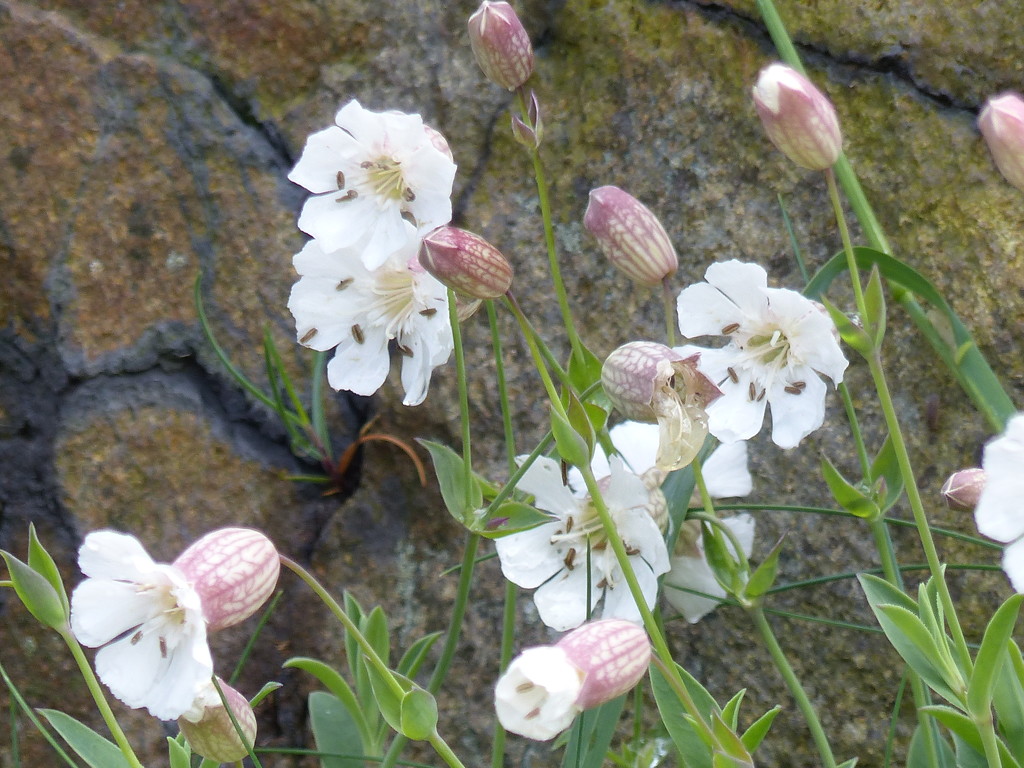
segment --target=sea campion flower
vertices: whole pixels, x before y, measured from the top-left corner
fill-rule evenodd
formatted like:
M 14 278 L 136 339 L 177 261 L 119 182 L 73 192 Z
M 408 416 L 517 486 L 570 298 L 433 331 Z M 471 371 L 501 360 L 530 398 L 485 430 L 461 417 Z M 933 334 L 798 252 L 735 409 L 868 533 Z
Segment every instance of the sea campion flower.
M 509 90 L 514 90 L 527 81 L 533 72 L 534 54 L 529 36 L 510 3 L 485 0 L 468 20 L 468 29 L 472 51 L 483 73 L 494 83 Z
M 650 342 L 630 342 L 613 351 L 602 366 L 602 385 L 613 406 L 627 419 L 660 425 L 656 465 L 659 469 L 670 471 L 688 465 L 700 449 L 708 433 L 706 406 L 721 395 L 720 390 L 698 368 L 699 354 L 684 355 L 663 345 Z
M 590 191 L 588 206 L 584 216 L 584 226 L 595 236 L 602 251 L 612 264 L 631 279 L 645 285 L 655 285 L 677 272 L 678 258 L 666 231 L 656 216 L 636 198 L 615 186 L 604 186 Z
M 724 334 L 729 342 L 717 350 L 687 346 L 677 351 L 683 354 L 700 353 L 699 368 L 720 386 L 723 395 L 708 407 L 708 431 L 724 443 L 755 436 L 763 423 L 766 406 L 771 406 L 774 442 L 782 448 L 792 448 L 824 421 L 826 386 L 818 374 L 828 377 L 835 385 L 841 382 L 848 363 L 840 348 L 834 325 L 824 310 L 795 291 L 767 287 L 767 274 L 761 266 L 734 261 L 712 264 L 705 273 L 706 282 L 684 288 L 677 300 L 680 331 L 689 338 Z
M 599 706 L 632 689 L 646 673 L 651 657 L 650 644 L 645 631 L 634 623 L 620 620 L 603 620 L 588 623 L 571 632 L 554 645 L 529 648 L 514 660 L 495 686 L 495 706 L 499 720 L 506 730 L 537 740 L 550 740 L 568 727 L 579 712 Z
M 532 529 L 497 539 L 495 545 L 505 577 L 523 588 L 535 589 L 534 601 L 542 622 L 560 632 L 579 626 L 603 599 L 601 617 L 640 621 L 639 609 L 633 600 L 591 499 L 578 497 L 562 482 L 560 465 L 552 459 L 540 457 L 525 473 L 516 488 L 535 496 L 535 506 L 553 515 L 553 520 Z M 626 470 L 618 456 L 610 460 L 610 475 L 599 482 L 618 535 L 624 544 L 648 606 L 653 606 L 658 590 L 657 578 L 669 568 L 667 549 L 660 531 L 651 513 L 652 495 L 641 478 Z
M 787 65 L 776 63 L 762 69 L 753 90 L 754 104 L 768 137 L 778 149 L 799 166 L 812 170 L 824 170 L 833 166 L 842 150 L 842 138 L 837 114 L 830 100 L 802 74 Z
M 513 275 L 512 267 L 500 251 L 480 236 L 459 228 L 447 226 L 434 230 L 423 239 L 419 255 L 419 262 L 427 271 L 445 285 L 466 296 L 476 299 L 495 299 L 504 296 L 511 287 Z
M 1008 421 L 1005 432 L 1000 437 L 989 442 L 984 449 L 982 465 L 985 472 L 985 483 L 974 513 L 978 531 L 984 535 L 1006 544 L 1003 555 L 1002 566 L 1016 592 L 1024 592 L 1024 513 L 1021 506 L 1021 500 L 1024 496 L 1024 414 L 1018 413 Z
M 107 530 L 88 534 L 79 552 L 79 566 L 88 578 L 75 588 L 71 602 L 71 626 L 76 637 L 84 646 L 101 647 L 94 660 L 97 674 L 115 696 L 131 708 L 146 708 L 155 718 L 173 720 L 187 711 L 214 671 L 206 636 L 207 629 L 199 594 L 183 571 L 173 566 L 154 562 L 135 537 Z
M 986 103 L 979 116 L 978 125 L 999 170 L 1009 182 L 1024 192 L 1024 100 L 1020 95 L 1011 92 L 990 98 Z
M 249 748 L 254 744 L 257 731 L 256 719 L 248 702 L 243 695 L 217 677 L 217 682 L 245 740 L 241 739 L 212 681 L 208 680 L 187 712 L 178 718 L 178 724 L 194 753 L 219 763 L 233 763 L 241 760 L 248 755 Z
M 447 289 L 423 269 L 416 258 L 420 241 L 411 237 L 404 248 L 373 270 L 367 268 L 351 249 L 327 252 L 317 240 L 310 241 L 294 258 L 294 266 L 301 278 L 292 288 L 288 306 L 295 318 L 298 342 L 320 352 L 337 348 L 327 367 L 328 381 L 333 388 L 370 396 L 382 386 L 390 369 L 389 341 L 394 339 L 402 357 L 401 379 L 405 390 L 404 405 L 416 405 L 424 401 L 433 369 L 445 363 L 454 347 L 448 313 Z
M 310 135 L 299 160 L 287 178 L 315 194 L 305 202 L 298 223 L 299 228 L 320 241 L 320 246 L 329 253 L 344 248 L 356 249 L 367 269 L 375 269 L 430 230 L 449 222 L 452 212 L 450 198 L 456 167 L 446 142 L 437 131 L 424 125 L 419 115 L 396 112 L 371 112 L 353 99 L 336 114 L 336 125 Z

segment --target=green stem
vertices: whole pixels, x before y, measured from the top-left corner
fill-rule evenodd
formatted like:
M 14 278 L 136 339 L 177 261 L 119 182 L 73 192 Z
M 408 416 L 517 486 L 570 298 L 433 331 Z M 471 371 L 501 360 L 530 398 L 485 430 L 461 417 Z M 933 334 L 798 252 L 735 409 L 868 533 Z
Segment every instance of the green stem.
M 801 711 L 810 730 L 825 768 L 836 768 L 837 765 L 826 735 L 815 710 L 801 684 L 799 679 L 790 665 L 775 636 L 761 606 L 753 606 L 747 610 L 756 626 L 767 649 Z
M 545 243 L 548 255 L 552 281 L 560 310 L 574 357 L 583 360 L 582 344 L 576 331 L 568 301 L 567 294 L 561 274 L 555 242 L 548 187 L 539 150 L 535 147 L 530 149 L 540 209 L 543 223 Z M 516 92 L 516 98 L 521 114 L 529 124 L 529 113 L 526 91 L 521 86 Z
M 466 768 L 463 764 L 445 741 L 436 731 L 433 734 L 428 740 L 439 756 L 452 768 Z
M 987 717 L 980 721 L 975 722 L 981 736 L 982 741 L 987 764 L 987 768 L 1001 768 L 1002 764 L 998 746 L 998 740 L 995 733 L 993 718 L 990 709 Z
M 837 388 L 841 397 L 847 417 L 851 427 L 851 433 L 854 439 L 859 462 L 861 467 L 862 476 L 866 479 L 870 476 L 871 463 L 859 424 L 853 401 L 846 383 L 842 381 Z
M 132 768 L 144 768 L 135 754 L 111 709 L 103 693 L 99 682 L 80 645 L 68 629 L 58 631 L 70 650 L 82 674 L 91 695 L 103 719 L 125 759 Z
M 865 331 L 872 337 L 874 329 L 871 325 L 871 319 L 868 315 L 859 276 L 859 271 L 842 206 L 833 170 L 829 168 L 824 171 L 830 200 L 836 215 L 836 219 L 840 234 L 855 297 L 855 303 Z
M 667 275 L 661 282 L 662 301 L 665 316 L 666 328 L 666 344 L 670 347 L 674 347 L 676 343 L 676 305 L 675 298 L 672 293 L 672 288 L 669 281 L 670 279 Z
M 472 505 L 473 470 L 472 466 L 471 437 L 465 357 L 456 305 L 456 297 L 452 289 L 448 287 L 447 292 L 450 323 L 453 337 L 453 343 L 457 373 L 464 472 L 465 506 L 468 510 Z

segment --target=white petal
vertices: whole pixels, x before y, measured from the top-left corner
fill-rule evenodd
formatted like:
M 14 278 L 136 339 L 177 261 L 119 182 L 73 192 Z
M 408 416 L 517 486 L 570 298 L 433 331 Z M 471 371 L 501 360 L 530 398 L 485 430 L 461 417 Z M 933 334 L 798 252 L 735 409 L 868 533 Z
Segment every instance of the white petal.
M 728 527 L 733 533 L 740 544 L 744 555 L 749 558 L 752 552 L 756 526 L 754 518 L 748 514 L 744 513 L 731 517 L 722 519 L 722 524 Z
M 672 558 L 671 570 L 665 579 L 665 596 L 671 606 L 678 611 L 689 623 L 695 623 L 712 611 L 722 601 L 714 598 L 726 598 L 726 592 L 717 582 L 710 567 L 703 557 L 678 556 Z M 712 598 L 704 597 L 689 593 L 680 588 L 690 589 L 713 596 Z
M 679 327 L 682 334 L 688 338 L 723 335 L 722 329 L 736 323 L 743 323 L 747 318 L 742 309 L 715 287 L 705 282 L 689 286 L 679 293 L 676 303 Z
M 812 370 L 806 369 L 800 376 L 807 386 L 797 395 L 785 391 L 786 382 L 781 379 L 775 381 L 768 393 L 767 399 L 771 409 L 772 421 L 772 440 L 780 447 L 786 449 L 794 447 L 806 436 L 821 426 L 824 420 L 827 386 Z
M 345 390 L 368 396 L 374 394 L 383 384 L 390 369 L 390 357 L 387 347 L 387 339 L 382 328 L 377 327 L 364 329 L 364 340 L 362 344 L 358 343 L 352 338 L 347 338 L 338 346 L 336 354 L 328 364 L 327 371 L 329 384 L 336 390 Z
M 704 463 L 703 471 L 710 496 L 715 499 L 742 497 L 752 493 L 753 483 L 748 464 L 748 449 L 745 440 L 723 444 L 716 448 Z
M 603 493 L 603 497 L 614 518 L 619 511 L 636 509 L 643 510 L 649 501 L 649 493 L 641 477 L 625 469 L 624 463 L 620 457 L 614 456 L 610 459 L 610 479 Z
M 502 573 L 509 580 L 521 587 L 529 589 L 538 587 L 564 567 L 563 556 L 550 542 L 551 536 L 560 528 L 564 527 L 558 522 L 544 524 L 532 529 L 496 539 L 494 544 L 501 563 Z
M 1012 418 L 1008 424 L 1006 433 L 986 445 L 983 456 L 983 467 L 986 473 L 986 483 L 975 511 L 975 519 L 979 532 L 998 541 L 1009 542 L 1024 535 L 1024 511 L 1021 506 L 1021 500 L 1024 496 L 1024 416 L 1019 415 Z
M 739 384 L 728 380 L 721 385 L 723 395 L 707 407 L 709 432 L 724 443 L 750 439 L 759 432 L 763 422 L 767 399 L 751 400 L 749 396 L 749 385 L 752 380 L 748 374 L 738 372 Z
M 632 472 L 639 475 L 654 467 L 658 444 L 659 428 L 657 424 L 650 424 L 631 421 L 621 423 L 610 430 L 610 434 L 613 444 Z M 609 468 L 604 474 L 611 473 Z
M 719 290 L 744 311 L 748 317 L 761 317 L 769 304 L 765 293 L 767 286 L 767 272 L 758 264 L 741 262 L 736 259 L 710 265 L 705 273 L 705 280 Z
M 1002 561 L 1002 566 L 1004 571 L 1007 575 L 1015 591 L 1019 593 L 1024 593 L 1024 539 L 1021 539 L 1006 547 Z
M 86 537 L 79 551 L 79 567 L 86 576 L 147 583 L 150 575 L 158 570 L 157 565 L 135 537 L 109 530 L 90 532 Z
M 605 590 L 602 611 L 602 619 L 620 619 L 640 624 L 642 620 L 642 615 L 624 578 L 620 578 L 614 586 Z M 657 577 L 645 561 L 637 556 L 629 558 L 642 593 L 649 609 L 653 607 L 657 597 L 658 587 Z
M 495 691 L 495 707 L 498 718 L 504 728 L 514 733 L 538 740 L 550 740 L 570 726 L 578 711 L 575 702 L 583 686 L 583 672 L 569 660 L 564 650 L 556 646 L 543 646 L 527 649 L 513 661 L 497 683 Z
M 160 614 L 165 609 L 160 599 L 154 599 L 154 590 L 140 590 L 136 584 L 108 579 L 89 578 L 78 585 L 72 593 L 71 606 L 71 626 L 78 641 L 88 647 L 97 647 L 111 641 L 128 630 L 133 629 Z
M 562 484 L 561 469 L 559 463 L 547 457 L 537 458 L 524 474 L 517 485 L 518 489 L 535 497 L 535 506 L 542 510 L 554 513 L 563 519 L 579 510 L 579 502 L 568 487 Z M 519 456 L 516 461 L 521 463 L 527 457 Z
M 639 556 L 645 561 L 656 576 L 668 571 L 670 566 L 669 557 L 664 539 L 657 525 L 645 509 L 636 509 L 616 515 L 615 522 L 618 534 L 629 547 L 639 551 Z
M 587 589 L 587 568 L 578 566 L 570 570 L 564 569 L 538 589 L 534 594 L 534 601 L 540 617 L 544 624 L 557 631 L 564 631 L 575 628 L 586 621 L 588 612 Z M 603 592 L 595 586 L 598 580 L 592 572 L 591 578 L 589 608 L 592 612 Z
M 338 171 L 345 171 L 351 161 L 350 157 L 354 149 L 352 137 L 336 126 L 332 126 L 309 136 L 299 161 L 288 175 L 289 180 L 316 194 L 331 192 L 342 194 L 338 189 Z

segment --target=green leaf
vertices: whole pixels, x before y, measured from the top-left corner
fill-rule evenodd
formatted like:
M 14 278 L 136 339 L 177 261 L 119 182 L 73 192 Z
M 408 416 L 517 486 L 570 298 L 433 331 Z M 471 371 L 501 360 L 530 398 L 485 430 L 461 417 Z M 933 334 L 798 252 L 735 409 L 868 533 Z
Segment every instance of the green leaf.
M 29 528 L 28 566 L 44 577 L 59 595 L 66 616 L 70 616 L 70 607 L 67 594 L 61 577 L 55 562 L 52 557 L 42 545 L 37 536 L 34 524 L 30 523 Z
M 318 660 L 304 657 L 295 657 L 288 660 L 282 665 L 286 668 L 295 668 L 300 669 L 316 677 L 346 709 L 361 736 L 362 743 L 367 746 L 373 742 L 372 728 L 366 717 L 364 709 L 356 695 L 349 685 L 335 669 Z
M 187 746 L 180 743 L 174 738 L 168 737 L 168 757 L 170 768 L 191 768 L 191 751 Z
M 483 497 L 479 482 L 474 477 L 469 480 L 470 485 L 467 504 L 466 472 L 463 458 L 446 446 L 432 441 L 420 439 L 418 441 L 430 454 L 445 505 L 451 515 L 462 525 L 470 526 L 478 509 L 482 506 Z
M 742 734 L 741 738 L 748 752 L 753 754 L 766 736 L 774 720 L 781 710 L 781 705 L 777 705 L 769 710 L 759 718 Z
M 309 693 L 308 701 L 310 724 L 317 750 L 324 753 L 332 753 L 336 755 L 355 755 L 366 754 L 366 744 L 362 741 L 358 727 L 347 708 L 333 695 L 319 690 Z M 320 759 L 321 768 L 364 768 L 367 762 L 359 757 L 340 757 L 324 755 Z
M 626 701 L 627 696 L 620 696 L 596 708 L 582 712 L 576 719 L 572 728 L 565 735 L 565 749 L 561 764 L 563 768 L 603 768 L 611 741 Z
M 845 761 L 837 766 L 837 768 L 853 768 L 857 765 L 858 759 L 856 756 Z
M 665 727 L 680 755 L 680 764 L 692 768 L 711 768 L 713 759 L 711 745 L 704 741 L 704 736 L 694 726 L 692 721 L 683 709 L 676 694 L 664 676 L 656 666 L 652 666 L 649 672 L 655 699 Z M 710 693 L 682 667 L 677 664 L 677 669 L 689 694 L 706 721 L 710 721 L 713 714 L 720 714 L 720 710 Z
M 273 681 L 265 682 L 261 688 L 249 701 L 251 707 L 254 708 L 260 704 L 265 698 L 275 691 L 283 687 L 283 684 Z
M 595 439 L 592 428 L 589 429 L 589 436 L 580 433 L 574 425 L 571 416 L 567 419 L 560 414 L 557 408 L 551 406 L 550 411 L 550 419 L 551 429 L 558 453 L 562 460 L 574 466 L 589 466 Z
M 876 263 L 872 268 L 865 292 L 864 297 L 867 313 L 867 324 L 874 332 L 873 340 L 876 348 L 881 346 L 886 327 L 886 306 L 879 268 Z
M 974 749 L 978 751 L 983 751 L 983 743 L 977 726 L 973 719 L 959 710 L 946 705 L 930 705 L 921 707 L 921 711 L 925 712 L 935 719 L 950 731 L 958 736 Z
M 890 436 L 887 436 L 885 442 L 875 458 L 871 466 L 871 478 L 872 484 L 876 491 L 875 500 L 879 505 L 881 513 L 887 512 L 899 499 L 904 489 L 903 479 L 894 447 Z
M 500 538 L 515 533 L 534 528 L 541 524 L 552 521 L 552 516 L 537 509 L 531 505 L 516 501 L 506 501 L 486 515 L 478 517 L 469 530 L 491 539 Z
M 1024 595 L 1017 593 L 1005 601 L 995 613 L 986 628 L 968 684 L 967 703 L 969 712 L 977 719 L 988 716 L 990 712 L 995 682 L 1003 667 L 1006 646 L 1011 638 Z
M 917 726 L 914 731 L 908 750 L 906 768 L 957 768 L 955 754 L 945 739 L 940 736 L 930 722 L 927 727 Z M 933 731 L 938 747 L 938 767 L 932 765 L 927 745 L 926 740 Z
M 742 740 L 718 713 L 712 713 L 712 728 L 720 746 L 724 750 L 724 754 L 731 758 L 736 766 L 749 766 L 753 768 L 754 763 Z M 716 749 L 715 755 L 716 759 L 719 753 Z
M 948 670 L 943 669 L 934 663 L 943 659 L 933 637 L 917 615 L 899 606 L 881 605 L 873 608 L 876 616 L 890 641 L 911 668 L 934 690 L 952 703 L 962 706 L 964 698 L 956 691 L 957 683 Z
M 77 754 L 92 768 L 130 768 L 129 763 L 116 745 L 76 719 L 60 711 L 49 709 L 39 709 L 38 711 Z
M 765 594 L 773 586 L 776 577 L 778 561 L 785 539 L 785 533 L 752 574 L 744 590 L 744 596 L 751 600 L 755 600 Z
M 999 729 L 1012 753 L 1024 755 L 1024 660 L 1017 645 L 1012 640 L 1007 643 L 1006 650 L 1007 656 L 1002 674 L 997 676 L 993 696 L 993 700 L 998 720 Z
M 722 718 L 728 725 L 732 729 L 737 729 L 739 710 L 747 689 L 741 689 L 730 699 L 722 709 Z
M 438 711 L 435 697 L 423 688 L 415 686 L 406 693 L 401 702 L 401 733 L 408 738 L 414 740 L 427 740 L 435 733 L 438 720 Z
M 706 561 L 711 569 L 715 578 L 726 592 L 731 595 L 742 585 L 734 583 L 737 581 L 738 568 L 734 555 L 726 537 L 717 527 L 701 520 L 702 537 Z
M 869 335 L 861 328 L 853 323 L 847 315 L 822 296 L 821 300 L 834 323 L 842 341 L 866 358 L 871 356 L 875 350 L 874 343 Z
M 581 356 L 574 351 L 570 357 L 567 371 L 569 380 L 575 390 L 582 393 L 601 380 L 602 361 L 581 343 L 578 348 Z M 611 410 L 611 405 L 602 388 L 598 388 L 592 396 L 591 401 L 601 406 L 606 410 Z
M 6 562 L 13 586 L 19 598 L 32 615 L 45 626 L 63 632 L 67 630 L 68 615 L 59 594 L 45 577 L 8 552 L 0 550 L 0 554 Z
M 390 727 L 398 733 L 402 733 L 401 710 L 402 699 L 406 688 L 400 694 L 394 690 L 389 680 L 384 677 L 377 669 L 369 664 L 365 666 L 379 712 Z M 397 680 L 402 680 L 398 675 L 392 675 Z
M 360 629 L 366 639 L 377 654 L 385 663 L 389 663 L 390 653 L 390 642 L 387 618 L 380 606 L 376 606 L 360 623 Z
M 412 678 L 417 675 L 430 650 L 436 642 L 443 634 L 442 632 L 435 632 L 427 635 L 414 642 L 402 657 L 397 666 L 397 670 L 400 674 Z
M 869 520 L 877 519 L 880 515 L 881 511 L 873 498 L 845 479 L 838 470 L 827 457 L 823 456 L 821 462 L 822 475 L 833 496 L 842 508 L 858 517 Z

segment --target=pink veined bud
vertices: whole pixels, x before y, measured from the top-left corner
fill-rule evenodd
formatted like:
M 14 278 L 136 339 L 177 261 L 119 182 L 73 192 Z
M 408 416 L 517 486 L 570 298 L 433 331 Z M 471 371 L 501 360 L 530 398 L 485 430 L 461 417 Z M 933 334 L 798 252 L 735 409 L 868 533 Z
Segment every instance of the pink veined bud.
M 468 20 L 469 37 L 473 53 L 482 71 L 494 83 L 509 90 L 516 89 L 528 80 L 533 71 L 533 49 L 529 36 L 511 5 L 506 2 L 493 2 L 485 0 Z
M 270 596 L 276 585 L 280 569 L 280 558 L 272 542 L 260 532 L 244 528 L 223 528 L 211 532 L 194 543 L 174 561 L 173 565 L 184 573 L 200 597 L 204 616 L 211 632 L 239 623 L 255 613 Z
M 1024 192 L 1024 99 L 1016 93 L 1004 93 L 987 101 L 979 116 L 978 125 L 999 170 L 1012 185 Z
M 445 226 L 434 230 L 423 239 L 419 255 L 419 261 L 423 268 L 445 285 L 466 296 L 477 299 L 494 299 L 505 295 L 511 286 L 513 275 L 512 267 L 502 254 L 492 245 L 478 235 L 458 228 Z
M 583 686 L 576 699 L 576 706 L 582 711 L 605 703 L 632 689 L 646 673 L 651 657 L 650 642 L 643 628 L 629 621 L 610 619 L 587 623 L 571 632 L 556 643 L 555 647 L 563 650 L 571 662 L 584 672 Z
M 976 506 L 986 483 L 986 475 L 985 470 L 978 468 L 970 468 L 955 472 L 946 480 L 941 489 L 942 494 L 950 508 L 959 511 L 972 511 Z
M 636 198 L 615 186 L 604 186 L 590 191 L 589 202 L 584 218 L 584 225 L 597 239 L 602 251 L 611 263 L 631 279 L 643 284 L 655 285 L 675 273 L 678 267 L 678 258 L 667 233 L 657 217 Z
M 779 62 L 762 69 L 752 93 L 755 107 L 769 138 L 777 148 L 799 166 L 812 170 L 824 170 L 834 165 L 842 150 L 842 137 L 837 114 L 830 100 L 803 75 L 792 68 Z
M 178 719 L 179 727 L 194 752 L 206 758 L 222 763 L 233 763 L 241 760 L 248 755 L 248 748 L 254 744 L 257 731 L 256 719 L 246 698 L 217 677 L 217 681 L 247 743 L 243 743 L 212 682 L 200 693 L 190 710 Z

